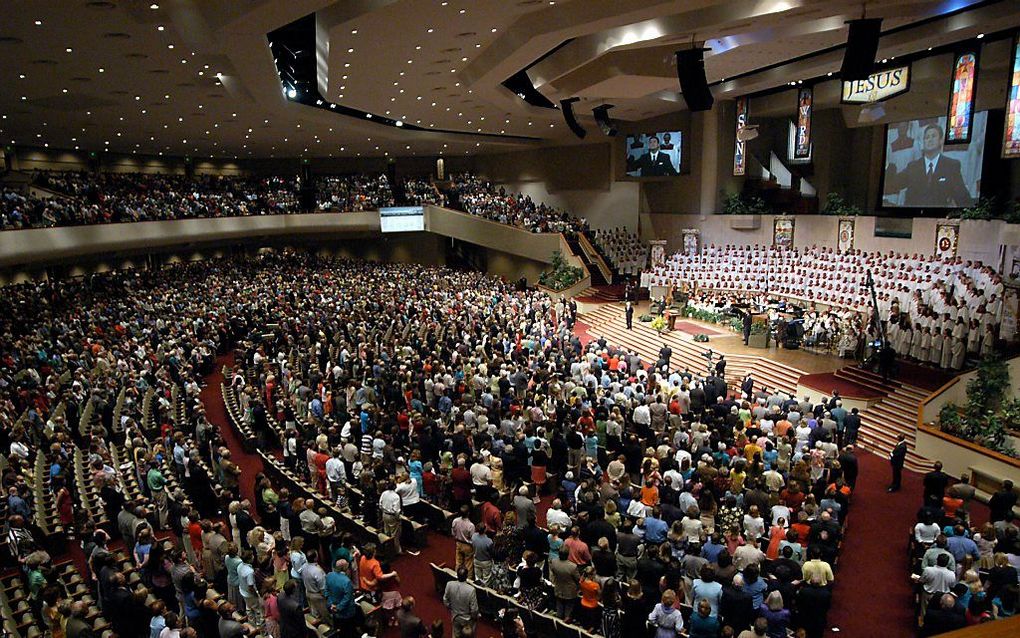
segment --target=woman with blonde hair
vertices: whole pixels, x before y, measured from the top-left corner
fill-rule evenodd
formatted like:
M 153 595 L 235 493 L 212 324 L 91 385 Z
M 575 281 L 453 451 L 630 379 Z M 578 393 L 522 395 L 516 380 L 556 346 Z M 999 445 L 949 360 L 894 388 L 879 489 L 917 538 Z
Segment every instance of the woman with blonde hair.
M 791 615 L 790 611 L 784 608 L 784 601 L 780 592 L 777 590 L 769 593 L 764 603 L 759 607 L 759 615 L 767 620 L 768 624 L 767 633 L 768 638 L 786 638 Z
M 682 634 L 684 625 L 682 614 L 675 606 L 677 601 L 676 593 L 672 589 L 668 589 L 662 593 L 661 600 L 654 608 L 648 617 L 649 624 L 655 628 L 655 638 L 674 638 Z

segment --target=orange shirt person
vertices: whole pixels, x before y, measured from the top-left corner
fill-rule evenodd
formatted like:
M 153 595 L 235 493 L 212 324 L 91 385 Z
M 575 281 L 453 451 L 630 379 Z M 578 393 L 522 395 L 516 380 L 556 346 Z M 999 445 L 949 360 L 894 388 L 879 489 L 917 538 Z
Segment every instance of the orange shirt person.
M 382 580 L 396 576 L 396 572 L 384 573 L 379 562 L 376 558 L 376 548 L 374 544 L 369 543 L 365 547 L 362 555 L 359 561 L 359 588 L 363 590 L 375 593 L 381 591 Z

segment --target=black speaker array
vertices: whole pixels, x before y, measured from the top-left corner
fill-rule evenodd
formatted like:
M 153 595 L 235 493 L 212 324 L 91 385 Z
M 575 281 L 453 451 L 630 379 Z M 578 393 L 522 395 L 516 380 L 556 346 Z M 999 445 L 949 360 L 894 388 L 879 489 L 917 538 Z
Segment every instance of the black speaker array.
M 604 104 L 593 109 L 592 112 L 595 119 L 602 133 L 607 136 L 613 136 L 617 135 L 617 130 L 614 126 L 607 112 L 614 106 L 610 104 Z
M 676 51 L 677 72 L 682 94 L 690 111 L 706 111 L 711 109 L 714 99 L 707 82 L 704 63 L 704 48 L 694 48 Z
M 578 122 L 575 117 L 573 110 L 573 103 L 579 101 L 579 98 L 573 98 L 565 99 L 560 101 L 560 106 L 565 122 L 572 132 L 579 138 L 583 139 L 586 135 L 586 131 Z
M 870 19 L 860 19 L 848 21 L 849 29 L 847 44 L 840 72 L 841 79 L 846 81 L 865 80 L 874 72 L 875 62 L 881 31 L 882 18 L 872 18 Z

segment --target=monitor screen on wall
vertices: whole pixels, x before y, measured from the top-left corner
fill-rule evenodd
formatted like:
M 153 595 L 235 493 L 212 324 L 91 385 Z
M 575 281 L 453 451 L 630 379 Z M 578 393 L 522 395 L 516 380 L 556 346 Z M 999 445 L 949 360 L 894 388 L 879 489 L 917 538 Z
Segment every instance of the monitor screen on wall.
M 385 233 L 398 232 L 419 232 L 425 230 L 424 215 L 424 208 L 420 206 L 413 206 L 409 207 L 398 207 L 380 208 L 380 218 L 381 232 Z
M 680 173 L 681 165 L 681 131 L 668 131 L 667 132 L 631 134 L 626 137 L 626 174 L 631 177 L 652 177 L 675 176 Z
M 959 208 L 973 205 L 979 198 L 987 112 L 975 113 L 970 143 L 944 146 L 946 120 L 945 116 L 901 122 L 887 125 L 886 130 L 885 161 L 883 177 L 882 207 L 942 208 Z

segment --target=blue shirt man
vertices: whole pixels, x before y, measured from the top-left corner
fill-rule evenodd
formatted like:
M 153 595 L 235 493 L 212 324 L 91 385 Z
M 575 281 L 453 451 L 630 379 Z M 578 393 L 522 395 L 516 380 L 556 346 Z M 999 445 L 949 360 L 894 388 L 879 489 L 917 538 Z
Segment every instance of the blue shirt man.
M 658 545 L 666 541 L 669 526 L 666 522 L 654 516 L 647 516 L 645 519 L 645 541 L 651 544 Z
M 337 619 L 343 620 L 353 618 L 355 612 L 354 593 L 352 582 L 345 572 L 348 567 L 347 560 L 341 559 L 336 562 L 334 570 L 325 577 L 325 593 L 332 612 Z
M 965 535 L 966 531 L 962 526 L 957 526 L 954 530 L 954 535 L 947 538 L 947 543 L 946 548 L 953 557 L 957 563 L 962 562 L 965 556 L 969 555 L 973 557 L 975 561 L 980 560 L 980 554 L 975 542 Z

